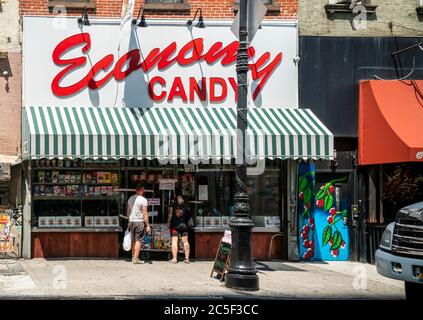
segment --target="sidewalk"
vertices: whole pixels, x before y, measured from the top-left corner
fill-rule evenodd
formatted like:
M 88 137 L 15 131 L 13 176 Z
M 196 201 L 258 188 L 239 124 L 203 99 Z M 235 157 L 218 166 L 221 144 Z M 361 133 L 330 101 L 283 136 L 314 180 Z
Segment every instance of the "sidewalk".
M 257 262 L 260 281 L 260 290 L 256 292 L 240 292 L 228 289 L 216 279 L 210 277 L 212 262 L 193 262 L 188 265 L 181 263 L 173 265 L 165 261 L 155 261 L 151 264 L 135 265 L 125 260 L 81 259 L 69 259 L 57 260 L 34 259 L 30 260 L 0 260 L 0 298 L 61 298 L 127 299 L 150 298 L 200 298 L 215 299 L 232 298 L 332 299 L 404 299 L 403 283 L 385 278 L 378 275 L 374 266 L 350 262 L 307 263 L 293 262 Z

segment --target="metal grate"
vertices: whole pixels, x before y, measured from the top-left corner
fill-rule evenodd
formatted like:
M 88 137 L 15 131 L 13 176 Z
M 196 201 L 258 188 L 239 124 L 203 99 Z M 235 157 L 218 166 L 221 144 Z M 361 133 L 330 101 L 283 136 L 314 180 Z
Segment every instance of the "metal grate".
M 406 219 L 398 218 L 396 221 L 394 231 L 392 245 L 392 250 L 397 253 L 414 256 L 423 256 L 423 221 L 416 219 Z

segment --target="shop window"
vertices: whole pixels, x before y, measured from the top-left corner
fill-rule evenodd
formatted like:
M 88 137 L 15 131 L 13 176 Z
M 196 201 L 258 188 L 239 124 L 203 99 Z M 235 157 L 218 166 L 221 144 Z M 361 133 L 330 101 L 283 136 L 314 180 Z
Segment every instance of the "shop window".
M 233 209 L 234 205 L 234 195 L 236 191 L 235 175 L 234 166 L 218 166 L 205 168 L 200 166 L 198 170 L 196 182 L 197 196 L 198 203 L 195 208 L 195 214 L 197 218 L 197 226 L 207 228 L 211 227 L 220 228 L 228 228 L 228 221 L 230 217 L 234 215 Z M 263 228 L 270 228 L 279 231 L 281 227 L 281 207 L 283 190 L 281 186 L 281 176 L 280 163 L 276 161 L 268 161 L 265 172 L 260 175 L 248 177 L 248 181 L 247 190 L 250 197 L 250 211 L 251 217 L 256 227 Z
M 277 2 L 276 0 L 261 0 L 263 4 L 265 4 L 267 8 L 267 14 L 278 13 L 280 10 L 280 6 Z M 234 10 L 236 13 L 239 9 L 240 0 L 235 0 L 234 3 Z
M 257 176 L 251 176 L 248 180 L 248 192 L 250 196 L 250 211 L 252 219 L 256 227 L 261 227 L 279 229 L 276 231 L 280 231 L 281 221 L 280 222 L 281 208 L 281 197 L 282 193 L 280 181 L 280 169 L 268 169 L 264 174 Z
M 86 7 L 89 9 L 95 9 L 96 7 L 96 0 L 48 0 L 48 5 L 50 9 L 52 9 L 57 6 L 63 6 L 67 9 L 77 9 L 81 8 L 81 9 Z
M 152 224 L 166 224 L 171 201 L 177 193 L 183 195 L 193 216 L 197 228 L 207 228 L 228 229 L 229 218 L 233 216 L 234 196 L 236 189 L 234 165 L 161 165 L 155 160 L 136 160 L 104 161 L 44 159 L 32 162 L 32 222 L 34 228 L 66 228 L 75 227 L 82 228 L 127 227 L 121 217 L 126 215 L 127 200 L 134 192 L 136 182 L 143 182 L 146 186 L 146 198 L 151 198 L 148 210 Z M 251 217 L 256 227 L 269 228 L 279 231 L 282 224 L 280 220 L 282 208 L 284 189 L 281 176 L 281 161 L 270 161 L 266 162 L 264 174 L 248 177 L 248 192 L 250 196 Z
M 172 10 L 177 11 L 182 11 L 189 10 L 190 8 L 189 0 L 145 0 L 143 6 L 144 10 L 159 11 L 168 11 Z
M 423 16 L 423 0 L 420 0 L 419 3 L 419 5 L 416 9 L 417 13 L 419 16 Z
M 78 227 L 119 227 L 119 217 L 123 212 L 120 202 L 120 196 L 118 189 L 121 185 L 121 176 L 117 161 L 99 161 L 61 160 L 57 159 L 49 160 L 44 159 L 33 162 L 32 192 L 33 200 L 33 227 L 67 228 Z
M 371 0 L 328 0 L 328 2 L 325 6 L 325 10 L 328 14 L 343 13 L 354 13 L 354 9 L 358 6 L 364 6 L 367 14 L 375 14 L 377 6 L 371 4 Z

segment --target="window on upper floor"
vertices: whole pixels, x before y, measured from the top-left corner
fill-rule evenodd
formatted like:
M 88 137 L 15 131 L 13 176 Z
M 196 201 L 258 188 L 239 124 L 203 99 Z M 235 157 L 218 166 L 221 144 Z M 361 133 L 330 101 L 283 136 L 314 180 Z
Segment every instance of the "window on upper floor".
M 280 6 L 277 2 L 276 0 L 261 0 L 263 4 L 265 4 L 267 8 L 267 12 L 270 13 L 275 12 L 279 12 L 280 10 Z M 234 0 L 234 11 L 237 11 L 239 8 L 240 0 Z
M 178 11 L 185 10 L 189 10 L 190 8 L 189 0 L 145 0 L 144 3 L 143 8 L 148 11 L 148 10 L 155 11 L 165 11 L 174 10 Z
M 418 7 L 416 9 L 417 13 L 419 16 L 423 16 L 423 0 L 419 0 Z
M 341 13 L 353 13 L 355 10 L 357 6 L 364 6 L 367 14 L 371 14 L 375 13 L 377 6 L 371 4 L 371 0 L 328 0 L 328 2 L 325 6 L 325 9 L 328 14 Z
M 96 0 L 48 0 L 48 7 L 51 9 L 58 6 L 63 6 L 67 9 L 75 9 L 87 7 L 87 9 L 95 9 L 96 7 Z

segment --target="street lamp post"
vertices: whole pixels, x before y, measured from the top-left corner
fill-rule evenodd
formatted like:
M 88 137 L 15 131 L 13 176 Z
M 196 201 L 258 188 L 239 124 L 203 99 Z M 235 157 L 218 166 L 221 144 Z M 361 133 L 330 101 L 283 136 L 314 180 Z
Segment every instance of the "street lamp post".
M 236 175 L 236 190 L 234 208 L 234 214 L 229 223 L 232 236 L 232 244 L 230 262 L 227 273 L 225 277 L 225 286 L 230 288 L 242 290 L 259 290 L 259 281 L 252 257 L 252 229 L 254 225 L 250 218 L 249 197 L 247 193 L 247 171 L 245 151 L 245 133 L 247 126 L 247 95 L 248 91 L 247 82 L 248 65 L 247 20 L 247 14 L 248 0 L 241 0 L 239 11 L 239 48 L 237 56 L 237 64 L 236 68 L 237 72 L 238 91 L 237 110 L 237 152 Z

